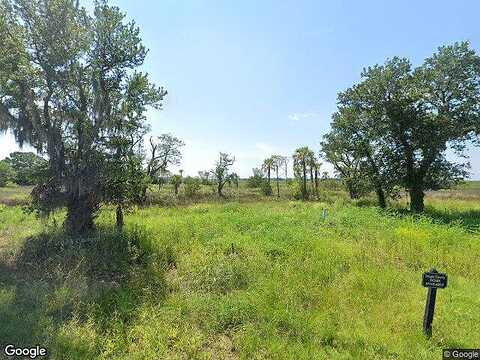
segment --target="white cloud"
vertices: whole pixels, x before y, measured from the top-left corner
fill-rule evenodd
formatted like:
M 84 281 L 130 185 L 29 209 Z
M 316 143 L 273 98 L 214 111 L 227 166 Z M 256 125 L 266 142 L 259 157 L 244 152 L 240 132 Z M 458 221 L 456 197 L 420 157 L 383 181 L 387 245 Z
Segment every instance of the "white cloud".
M 299 113 L 292 113 L 288 115 L 288 117 L 290 120 L 297 121 L 303 120 L 311 118 L 315 118 L 320 116 L 320 113 L 318 112 L 303 112 Z

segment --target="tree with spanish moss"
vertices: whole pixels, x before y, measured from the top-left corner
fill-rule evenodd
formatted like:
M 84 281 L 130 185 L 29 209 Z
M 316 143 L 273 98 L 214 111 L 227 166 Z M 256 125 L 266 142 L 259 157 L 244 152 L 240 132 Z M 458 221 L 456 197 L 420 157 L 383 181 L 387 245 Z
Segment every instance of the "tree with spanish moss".
M 68 232 L 81 233 L 94 229 L 94 219 L 100 206 L 108 197 L 105 190 L 114 176 L 119 181 L 124 181 L 111 171 L 110 163 L 127 161 L 125 149 L 130 148 L 147 127 L 145 120 L 145 111 L 150 107 L 159 108 L 166 91 L 153 85 L 145 74 L 137 70 L 143 63 L 148 51 L 142 44 L 137 27 L 133 21 L 125 22 L 125 16 L 117 7 L 111 6 L 105 1 L 96 1 L 91 14 L 77 2 L 69 0 L 34 1 L 18 0 L 3 0 L 0 4 L 0 55 L 0 130 L 12 129 L 16 140 L 21 145 L 27 143 L 48 156 L 48 167 L 44 177 L 35 187 L 32 193 L 34 209 L 43 214 L 47 214 L 57 208 L 66 207 L 67 211 L 64 226 Z M 134 176 L 144 176 L 136 171 Z M 118 189 L 127 189 L 126 185 Z

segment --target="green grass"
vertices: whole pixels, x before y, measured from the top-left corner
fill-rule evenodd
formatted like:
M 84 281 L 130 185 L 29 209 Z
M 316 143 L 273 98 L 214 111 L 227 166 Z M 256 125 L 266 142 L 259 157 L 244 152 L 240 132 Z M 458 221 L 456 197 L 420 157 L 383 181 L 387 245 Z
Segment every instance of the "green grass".
M 10 183 L 5 187 L 0 187 L 0 204 L 13 205 L 23 205 L 28 203 L 30 193 L 33 187 L 31 186 L 19 186 L 15 184 Z
M 128 216 L 124 234 L 118 234 L 106 225 L 113 222 L 114 213 L 108 209 L 103 210 L 98 220 L 100 232 L 82 240 L 67 238 L 50 222 L 42 224 L 31 215 L 24 215 L 19 207 L 0 208 L 1 269 L 0 296 L 0 340 L 6 342 L 46 345 L 54 359 L 150 359 L 154 358 L 201 359 L 439 359 L 442 348 L 478 346 L 480 330 L 480 269 L 477 262 L 480 249 L 479 217 L 470 216 L 471 212 L 480 210 L 474 201 L 450 199 L 448 203 L 429 197 L 427 216 L 415 217 L 396 210 L 384 212 L 372 207 L 355 207 L 342 200 L 330 203 L 281 201 L 205 204 L 164 208 L 153 206 L 135 210 Z M 449 274 L 449 287 L 438 292 L 433 337 L 428 340 L 422 334 L 422 321 L 426 292 L 421 286 L 421 274 L 432 267 Z M 321 215 L 324 208 L 328 210 L 326 218 Z

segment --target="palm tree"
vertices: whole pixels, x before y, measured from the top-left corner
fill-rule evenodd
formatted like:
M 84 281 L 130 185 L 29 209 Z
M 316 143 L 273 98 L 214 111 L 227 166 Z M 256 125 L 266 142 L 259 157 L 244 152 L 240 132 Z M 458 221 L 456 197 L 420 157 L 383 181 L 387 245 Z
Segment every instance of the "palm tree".
M 301 191 L 302 199 L 305 200 L 308 198 L 307 183 L 307 171 L 311 163 L 311 160 L 314 155 L 313 151 L 306 147 L 302 147 L 295 150 L 293 157 L 294 161 L 294 170 L 296 177 L 300 178 L 301 184 Z
M 270 158 L 265 159 L 262 165 L 262 171 L 264 171 L 267 175 L 269 185 L 270 185 L 271 179 L 271 171 L 274 167 L 274 161 L 273 157 L 268 157 Z
M 287 184 L 288 180 L 288 169 L 289 157 L 285 156 L 282 157 L 283 160 L 282 165 L 284 166 L 285 174 L 285 184 Z
M 272 155 L 271 159 L 273 160 L 273 167 L 275 171 L 276 177 L 277 195 L 278 199 L 280 197 L 279 182 L 279 170 L 283 163 L 284 163 L 284 159 L 283 156 L 279 155 Z

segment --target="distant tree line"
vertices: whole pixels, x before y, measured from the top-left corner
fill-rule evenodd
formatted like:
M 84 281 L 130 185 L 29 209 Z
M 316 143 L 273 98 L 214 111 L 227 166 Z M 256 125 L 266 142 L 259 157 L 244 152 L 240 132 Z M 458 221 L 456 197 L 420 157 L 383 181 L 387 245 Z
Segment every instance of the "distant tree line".
M 35 185 L 43 175 L 47 168 L 48 161 L 41 157 L 31 152 L 13 152 L 5 159 L 0 161 L 0 187 L 6 186 L 9 181 L 20 185 Z

